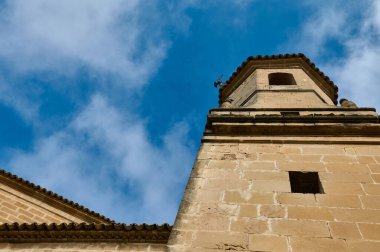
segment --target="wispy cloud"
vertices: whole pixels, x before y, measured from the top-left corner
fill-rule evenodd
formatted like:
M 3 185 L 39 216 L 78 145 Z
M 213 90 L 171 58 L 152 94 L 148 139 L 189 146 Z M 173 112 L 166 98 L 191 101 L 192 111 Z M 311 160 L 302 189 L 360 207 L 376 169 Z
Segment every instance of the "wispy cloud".
M 100 0 L 33 0 L 27 1 L 9 0 L 2 3 L 0 22 L 0 101 L 18 111 L 28 123 L 32 124 L 36 132 L 32 150 L 12 150 L 8 160 L 1 160 L 3 166 L 22 176 L 119 221 L 134 222 L 173 222 L 194 156 L 193 140 L 188 138 L 189 127 L 185 120 L 180 120 L 162 135 L 158 144 L 153 142 L 144 122 L 148 118 L 142 118 L 129 108 L 131 104 L 138 108 L 138 98 L 128 103 L 128 98 L 139 94 L 159 69 L 168 52 L 172 42 L 169 31 L 175 30 L 183 34 L 187 32 L 193 20 L 185 13 L 192 8 L 203 8 L 204 1 L 192 0 L 159 2 L 155 1 L 119 0 L 106 1 Z M 73 104 L 64 115 L 44 113 L 42 108 L 48 107 L 49 94 L 57 95 L 67 103 Z M 206 3 L 207 8 L 216 8 L 221 5 L 227 13 L 232 7 L 242 11 L 251 1 L 225 1 L 221 4 L 217 0 Z M 222 13 L 218 16 L 240 26 L 242 15 L 236 15 L 232 20 Z M 59 126 L 51 125 L 50 117 L 59 117 Z
M 136 91 L 147 83 L 150 77 L 156 73 L 165 57 L 171 41 L 162 32 L 170 18 L 162 18 L 161 12 L 157 11 L 158 5 L 146 3 L 139 1 L 124 1 L 120 0 L 108 1 L 90 0 L 76 1 L 70 0 L 66 1 L 32 0 L 27 2 L 16 0 L 5 2 L 1 11 L 0 24 L 0 75 L 2 79 L 0 83 L 0 89 L 4 91 L 0 96 L 0 101 L 18 110 L 24 118 L 38 122 L 42 97 L 46 90 L 53 89 L 71 99 L 83 83 L 83 76 L 87 76 L 87 82 L 91 82 L 91 89 L 111 93 L 116 89 L 132 90 Z
M 61 1 L 33 0 L 28 2 L 16 0 L 8 1 L 3 10 L 0 28 L 0 54 L 8 63 L 12 63 L 12 69 L 20 71 L 56 71 L 54 73 L 69 74 L 81 67 L 85 67 L 103 74 L 111 74 L 125 79 L 124 85 L 140 85 L 145 83 L 150 74 L 156 70 L 157 66 L 164 56 L 167 48 L 167 41 L 161 37 L 159 32 L 162 28 L 159 23 L 153 24 L 148 21 L 144 21 L 144 5 L 139 1 L 123 1 L 119 0 L 109 1 L 88 0 L 78 1 Z M 146 32 L 150 32 L 148 37 Z
M 139 117 L 122 102 L 116 101 L 125 99 L 138 92 L 157 71 L 166 55 L 171 42 L 164 30 L 174 28 L 184 32 L 190 24 L 189 18 L 183 13 L 192 4 L 185 4 L 173 14 L 165 13 L 165 8 L 159 10 L 159 4 L 151 2 L 114 0 L 110 1 L 87 0 L 79 1 L 32 0 L 28 2 L 14 0 L 3 3 L 0 24 L 0 101 L 18 111 L 28 123 L 32 123 L 37 131 L 33 149 L 29 151 L 12 150 L 7 161 L 2 160 L 2 166 L 9 168 L 17 174 L 119 221 L 134 222 L 173 222 L 185 181 L 192 164 L 193 151 L 186 122 L 178 122 L 162 136 L 159 145 L 152 143 L 143 118 Z M 58 94 L 76 105 L 64 115 L 65 120 L 57 127 L 50 128 L 49 119 L 42 120 L 41 107 L 46 106 L 48 92 Z M 78 95 L 78 91 L 85 93 L 88 98 Z M 56 114 L 44 114 L 45 119 Z
M 378 70 L 377 63 L 380 59 L 380 1 L 375 0 L 365 1 L 342 1 L 338 0 L 324 4 L 317 1 L 308 2 L 310 8 L 314 8 L 316 10 L 305 23 L 302 28 L 301 32 L 292 39 L 288 46 L 288 50 L 299 51 L 303 51 L 317 61 L 325 72 L 338 84 L 340 91 L 340 97 L 343 97 L 354 100 L 360 106 L 367 106 L 380 108 L 380 100 L 373 95 L 380 90 L 380 85 L 378 81 L 380 77 L 380 71 Z M 333 50 L 342 50 L 342 56 L 337 57 L 337 53 Z M 331 42 L 335 43 L 336 47 L 329 45 Z
M 192 164 L 194 147 L 187 136 L 189 128 L 185 122 L 179 122 L 162 137 L 162 142 L 160 146 L 154 146 L 149 140 L 149 136 L 141 119 L 134 116 L 125 117 L 115 108 L 110 105 L 105 98 L 96 93 L 92 98 L 88 106 L 81 111 L 68 127 L 48 137 L 39 139 L 32 152 L 14 152 L 9 162 L 13 171 L 49 188 L 53 188 L 71 199 L 80 202 L 90 208 L 117 219 L 118 221 L 139 222 L 173 222 L 178 206 L 178 202 L 183 193 L 184 185 Z

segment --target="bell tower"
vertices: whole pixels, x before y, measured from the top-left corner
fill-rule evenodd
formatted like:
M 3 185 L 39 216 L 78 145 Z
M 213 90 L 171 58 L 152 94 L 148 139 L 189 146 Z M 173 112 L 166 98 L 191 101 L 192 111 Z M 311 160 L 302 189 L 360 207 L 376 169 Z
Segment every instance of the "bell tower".
M 201 144 L 168 244 L 170 251 L 320 251 L 380 251 L 380 119 L 374 108 L 361 108 L 346 99 L 341 99 L 341 106 L 337 105 L 338 89 L 330 79 L 326 76 L 303 54 L 280 55 L 249 57 L 219 89 L 219 108 L 211 109 L 207 117 L 207 122 Z

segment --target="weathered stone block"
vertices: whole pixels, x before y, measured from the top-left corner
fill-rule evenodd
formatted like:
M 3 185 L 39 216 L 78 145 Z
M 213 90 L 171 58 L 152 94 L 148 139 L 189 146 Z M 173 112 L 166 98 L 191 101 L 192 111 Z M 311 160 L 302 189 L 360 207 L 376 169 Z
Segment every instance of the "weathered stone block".
M 380 147 L 376 145 L 369 145 L 365 146 L 363 145 L 361 146 L 355 146 L 355 148 L 357 155 L 380 155 Z
M 275 170 L 275 163 L 274 161 L 264 162 L 246 161 L 239 161 L 239 168 L 243 170 L 250 171 L 258 171 L 263 170 L 261 171 Z
M 328 163 L 342 163 L 347 164 L 352 163 L 356 163 L 357 161 L 355 156 L 341 155 L 325 155 L 324 157 L 323 155 L 322 161 Z
M 322 163 L 317 163 L 301 162 L 281 161 L 279 161 L 277 167 L 278 169 L 286 171 L 327 171 Z
M 380 163 L 380 155 L 376 156 L 373 156 L 373 157 L 379 165 Z
M 376 183 L 380 183 L 380 174 L 372 174 L 371 176 L 374 182 Z
M 368 165 L 372 173 L 380 173 L 380 164 L 370 164 Z
M 270 172 L 251 171 L 245 171 L 244 174 L 244 178 L 254 180 L 264 180 L 279 181 L 277 180 L 287 181 L 289 185 L 289 176 L 287 172 L 276 172 L 278 171 Z
M 263 216 L 269 218 L 284 218 L 285 216 L 285 207 L 278 205 L 261 205 L 260 210 L 260 216 Z
M 209 202 L 205 203 L 201 203 L 198 210 L 197 214 L 203 215 L 208 214 L 218 215 L 231 216 L 236 216 L 237 214 L 238 209 L 238 205 L 228 204 L 220 202 Z
M 305 237 L 330 237 L 329 229 L 326 222 L 315 221 L 295 220 L 274 220 L 271 222 L 272 232 L 273 234 L 288 235 L 292 236 Z
M 322 220 L 333 220 L 333 217 L 328 208 L 314 207 L 310 207 L 292 206 L 288 206 L 287 211 L 288 209 L 288 218 L 291 219 L 297 219 Z
M 287 252 L 288 250 L 288 246 L 287 239 L 286 237 L 282 237 L 271 235 L 255 235 L 255 234 L 249 236 L 249 250 L 252 251 L 270 251 L 283 252 Z
M 216 189 L 223 190 L 227 189 L 228 190 L 247 190 L 249 186 L 249 182 L 246 180 L 240 179 L 242 180 L 228 179 L 205 179 L 203 189 L 207 190 L 211 190 Z
M 318 155 L 302 154 L 288 154 L 287 156 L 288 160 L 298 162 L 302 162 L 309 163 L 309 162 L 313 163 L 320 162 L 322 158 L 322 155 Z
M 279 150 L 279 145 L 265 144 L 260 145 L 256 144 L 250 144 L 246 145 L 244 150 L 242 149 L 244 151 L 247 153 L 277 153 Z M 241 147 L 243 148 L 243 146 Z
M 248 218 L 240 218 L 237 220 L 232 220 L 231 223 L 231 227 L 230 231 L 235 232 L 245 233 L 252 234 L 260 234 L 264 233 L 268 231 L 268 225 L 266 221 L 256 219 Z
M 219 190 L 198 190 L 195 197 L 191 199 L 187 199 L 190 200 L 192 200 L 200 202 L 219 202 L 221 198 L 222 192 Z
M 369 156 L 357 156 L 356 158 L 359 163 L 362 164 L 375 164 L 376 162 L 377 161 L 373 158 L 375 157 Z
M 256 217 L 258 216 L 257 211 L 257 205 L 240 205 L 239 217 Z
M 335 147 L 319 145 L 306 145 L 302 147 L 302 153 L 305 154 L 314 154 L 312 155 L 319 154 L 345 154 L 344 148 L 339 146 Z
M 362 185 L 364 189 L 365 193 L 372 195 L 380 195 L 380 184 L 362 184 Z
M 360 239 L 362 238 L 360 233 L 355 223 L 343 222 L 329 222 L 330 230 L 333 238 L 350 239 Z
M 274 154 L 263 153 L 258 155 L 258 160 L 267 161 L 274 161 L 287 160 L 287 156 L 283 154 L 278 154 L 276 153 Z
M 235 234 L 223 231 L 221 232 L 200 232 L 196 233 L 196 236 L 194 241 L 192 244 L 193 251 L 199 251 L 198 248 L 207 249 L 216 249 L 227 250 L 232 248 L 238 251 L 245 251 L 248 247 L 248 234 Z
M 320 172 L 319 175 L 321 181 L 327 181 L 331 183 L 335 182 L 342 183 L 362 183 L 360 182 L 367 183 L 372 182 L 371 176 L 367 173 L 358 173 L 352 172 L 354 173 L 346 172 L 335 172 L 331 173 L 331 172 L 328 173 L 324 172 Z
M 360 198 L 363 204 L 364 208 L 371 209 L 380 209 L 380 196 L 377 196 L 371 195 L 369 196 L 360 196 Z
M 316 205 L 316 203 L 315 196 L 312 194 L 292 193 L 278 193 L 276 199 L 279 204 L 294 205 Z
M 380 242 L 376 241 L 370 241 L 352 240 L 348 240 L 347 243 L 350 250 L 348 251 L 361 252 L 376 252 L 380 251 Z
M 208 168 L 211 169 L 232 169 L 236 168 L 238 163 L 237 161 L 225 160 L 211 160 L 210 162 L 209 160 Z
M 331 212 L 333 216 L 336 221 L 351 222 L 356 222 L 375 223 L 380 223 L 380 210 L 366 209 L 351 209 L 335 208 L 331 208 Z
M 258 180 L 253 182 L 252 190 L 260 192 L 291 192 L 290 184 L 289 181 L 276 181 L 274 184 L 274 182 L 269 180 L 265 181 L 261 180 Z
M 328 194 L 347 195 L 360 195 L 364 194 L 364 193 L 359 183 L 350 183 L 332 182 L 322 182 L 322 186 L 325 193 Z
M 228 216 L 213 214 L 203 214 L 203 215 L 193 220 L 196 224 L 194 229 L 204 231 L 215 231 L 228 230 L 229 224 L 230 226 L 230 221 Z
M 273 194 L 271 193 L 250 192 L 234 191 L 226 191 L 224 195 L 224 202 L 236 204 L 248 204 L 246 203 L 255 204 L 273 204 Z
M 337 173 L 341 173 L 345 172 L 350 173 L 369 173 L 369 171 L 367 165 L 363 164 L 357 164 L 339 163 L 327 163 L 326 166 L 328 172 Z
M 380 242 L 380 224 L 374 224 L 358 223 L 359 228 L 361 233 L 362 234 L 364 239 L 369 240 L 376 240 Z
M 359 196 L 353 195 L 334 195 L 322 194 L 318 194 L 317 193 L 316 198 L 318 202 L 318 205 L 322 206 L 335 207 L 356 208 L 361 208 L 361 202 L 359 198 Z
M 339 239 L 317 238 L 295 238 L 291 237 L 290 242 L 292 248 L 292 252 L 302 252 L 306 251 L 311 252 L 322 252 L 320 251 L 327 252 L 348 251 L 348 248 L 344 240 Z
M 279 148 L 279 153 L 288 154 L 301 154 L 301 147 L 297 145 L 284 145 Z

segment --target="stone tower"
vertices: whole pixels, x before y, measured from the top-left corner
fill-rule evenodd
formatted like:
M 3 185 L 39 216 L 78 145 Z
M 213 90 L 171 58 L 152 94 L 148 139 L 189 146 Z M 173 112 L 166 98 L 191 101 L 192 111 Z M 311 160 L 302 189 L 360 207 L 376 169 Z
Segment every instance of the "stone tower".
M 293 251 L 380 251 L 380 120 L 374 108 L 359 108 L 352 102 L 342 99 L 341 106 L 337 105 L 337 87 L 308 58 L 301 54 L 249 57 L 226 82 L 221 84 L 219 99 L 220 108 L 210 110 L 201 144 L 168 244 L 170 251 Z

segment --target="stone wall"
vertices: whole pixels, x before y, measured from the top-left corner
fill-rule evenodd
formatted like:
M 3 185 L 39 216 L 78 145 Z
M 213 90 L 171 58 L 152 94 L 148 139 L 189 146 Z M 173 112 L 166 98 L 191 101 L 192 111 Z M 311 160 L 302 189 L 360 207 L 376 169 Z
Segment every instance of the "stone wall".
M 380 145 L 340 144 L 333 145 L 323 144 L 301 144 L 227 143 L 223 144 L 203 143 L 200 148 L 169 242 L 172 251 L 223 251 L 227 250 L 250 251 L 380 251 Z M 313 194 L 291 193 L 288 171 L 317 171 L 324 191 L 324 194 Z
M 84 221 L 78 218 L 59 210 L 49 205 L 34 198 L 24 194 L 6 185 L 0 183 L 0 223 L 11 223 L 15 222 L 22 223 L 51 223 L 74 222 L 82 222 Z

